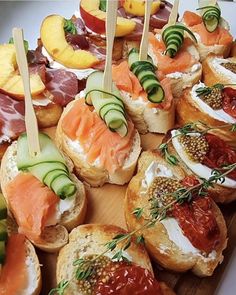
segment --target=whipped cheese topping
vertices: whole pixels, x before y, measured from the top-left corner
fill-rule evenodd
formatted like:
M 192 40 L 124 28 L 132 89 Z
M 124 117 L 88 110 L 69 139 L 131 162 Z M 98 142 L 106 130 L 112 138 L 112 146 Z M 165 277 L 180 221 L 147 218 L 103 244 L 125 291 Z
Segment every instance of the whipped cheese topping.
M 231 80 L 231 83 L 236 83 L 236 74 L 235 74 L 231 71 L 222 66 L 221 64 L 230 62 L 230 60 L 225 59 L 216 57 L 212 59 L 212 63 L 211 64 L 214 69 L 219 73 L 227 77 Z
M 206 179 L 208 179 L 212 176 L 211 171 L 212 173 L 212 169 L 211 169 L 205 165 L 195 162 L 190 159 L 185 151 L 183 146 L 180 142 L 177 135 L 182 134 L 177 130 L 172 130 L 171 132 L 172 138 L 172 142 L 175 149 L 182 161 L 197 175 Z M 225 187 L 236 188 L 236 181 L 231 179 L 227 177 L 225 177 L 225 181 L 221 184 L 219 180 L 217 183 L 218 184 Z
M 196 90 L 201 87 L 205 87 L 205 84 L 201 82 L 198 84 L 194 85 L 190 93 L 193 100 L 203 112 L 207 113 L 207 114 L 215 119 L 222 121 L 229 124 L 233 124 L 236 123 L 236 119 L 232 117 L 228 114 L 222 109 L 218 110 L 215 110 L 213 109 L 200 98 L 197 93 Z
M 44 99 L 32 99 L 32 101 L 33 105 L 38 106 L 46 106 L 52 102 L 50 99 L 46 98 Z
M 42 47 L 42 54 L 47 58 L 49 62 L 50 68 L 55 69 L 63 69 L 72 72 L 76 75 L 78 80 L 82 80 L 87 78 L 91 73 L 95 71 L 95 70 L 91 68 L 85 69 L 75 69 L 67 68 L 63 65 L 59 63 L 52 59 L 52 58 L 48 53 L 44 47 Z
M 34 294 L 33 293 L 37 285 L 37 279 L 36 268 L 33 261 L 32 257 L 28 256 L 26 258 L 26 263 L 28 275 L 28 287 L 21 292 L 19 293 L 22 295 Z

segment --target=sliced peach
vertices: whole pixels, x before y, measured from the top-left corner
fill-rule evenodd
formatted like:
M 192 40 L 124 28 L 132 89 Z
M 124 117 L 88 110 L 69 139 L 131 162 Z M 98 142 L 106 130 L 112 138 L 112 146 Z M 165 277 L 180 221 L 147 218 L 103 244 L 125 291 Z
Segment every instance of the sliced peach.
M 56 15 L 51 15 L 46 17 L 43 22 L 41 26 L 41 38 L 43 45 L 52 58 L 63 65 L 68 68 L 83 69 L 91 67 L 100 61 L 97 58 L 89 52 L 84 50 L 74 50 L 72 46 L 67 42 L 65 37 L 64 26 L 65 20 L 62 16 Z
M 106 12 L 99 10 L 100 0 L 81 0 L 80 5 L 80 12 L 83 19 L 87 27 L 93 31 L 99 34 L 105 34 L 105 32 Z M 136 24 L 134 21 L 120 17 L 118 17 L 117 20 L 116 34 L 115 35 L 116 37 L 120 37 L 125 36 L 133 32 L 135 28 Z
M 143 0 L 124 0 L 123 2 L 123 6 L 126 12 L 136 16 L 144 16 L 145 14 L 145 1 Z M 159 10 L 160 6 L 160 2 L 162 1 L 156 0 L 158 1 L 153 1 L 151 11 L 151 15 L 156 13 Z

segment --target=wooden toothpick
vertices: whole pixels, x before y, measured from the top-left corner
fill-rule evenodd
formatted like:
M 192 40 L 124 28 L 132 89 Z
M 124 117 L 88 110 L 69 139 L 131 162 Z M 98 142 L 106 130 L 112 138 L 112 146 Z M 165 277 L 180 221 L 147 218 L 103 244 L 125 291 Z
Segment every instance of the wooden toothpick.
M 146 0 L 145 7 L 145 18 L 143 30 L 142 38 L 140 47 L 139 60 L 147 60 L 148 48 L 148 41 L 149 27 L 151 11 L 153 0 Z
M 30 80 L 24 44 L 23 30 L 19 28 L 13 28 L 12 35 L 13 33 L 13 38 L 16 51 L 16 58 L 20 74 L 22 78 L 24 88 L 25 100 L 25 120 L 26 128 L 28 143 L 29 153 L 32 157 L 40 153 L 40 148 L 37 121 L 33 106 L 32 101 L 30 86 Z
M 112 55 L 114 40 L 115 35 L 117 18 L 118 0 L 109 0 L 107 1 L 106 22 L 106 61 L 104 73 L 103 83 L 103 87 L 104 91 L 111 92 L 112 90 Z
M 173 3 L 173 8 L 172 8 L 168 23 L 167 25 L 170 26 L 170 25 L 174 25 L 176 22 L 176 21 L 178 14 L 179 4 L 179 0 L 175 0 L 174 5 Z
M 217 0 L 200 0 L 198 1 L 199 5 L 199 8 L 207 6 L 215 6 L 217 4 Z

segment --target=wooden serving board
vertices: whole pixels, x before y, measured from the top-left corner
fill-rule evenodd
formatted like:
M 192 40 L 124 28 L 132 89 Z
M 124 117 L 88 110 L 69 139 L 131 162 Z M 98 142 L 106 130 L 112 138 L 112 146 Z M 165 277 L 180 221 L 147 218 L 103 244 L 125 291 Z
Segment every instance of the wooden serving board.
M 181 274 L 168 271 L 165 270 L 155 263 L 153 263 L 153 266 L 156 277 L 161 280 L 166 282 L 169 286 L 173 288 L 177 295 L 213 295 L 229 261 L 236 245 L 236 202 L 232 203 L 232 204 L 221 206 L 228 228 L 228 246 L 224 253 L 225 258 L 222 264 L 216 269 L 214 274 L 212 277 L 204 278 L 199 278 L 190 272 Z M 88 209 L 85 223 L 114 224 L 126 228 L 125 218 L 123 212 L 123 202 L 127 186 L 120 186 L 107 184 L 100 188 L 92 188 L 86 187 L 88 202 Z M 57 255 L 44 253 L 37 250 L 42 268 L 43 284 L 42 295 L 47 295 L 50 289 L 56 286 L 55 277 L 55 271 Z M 157 148 L 161 141 L 162 137 L 161 135 L 148 134 L 141 137 L 143 150 L 152 149 Z M 54 129 L 45 130 L 52 138 L 54 134 Z

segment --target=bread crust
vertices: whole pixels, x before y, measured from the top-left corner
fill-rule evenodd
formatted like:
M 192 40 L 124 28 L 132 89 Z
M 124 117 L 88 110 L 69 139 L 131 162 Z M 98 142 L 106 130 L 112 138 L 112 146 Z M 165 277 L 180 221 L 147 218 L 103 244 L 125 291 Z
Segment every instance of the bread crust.
M 231 79 L 224 75 L 220 72 L 215 70 L 212 66 L 212 62 L 214 58 L 219 57 L 217 58 L 222 58 L 222 56 L 214 55 L 211 54 L 204 60 L 202 64 L 203 66 L 203 81 L 206 85 L 211 86 L 218 83 L 225 84 L 232 84 L 232 83 Z M 236 57 L 231 57 L 226 59 L 230 62 L 236 63 Z M 233 88 L 236 86 L 232 86 Z
M 236 189 L 222 186 L 218 184 L 214 184 L 212 187 L 208 188 L 208 190 L 212 199 L 216 202 L 219 203 L 229 203 L 235 200 L 236 200 Z M 170 153 L 176 156 L 181 164 L 182 168 L 185 172 L 187 174 L 193 174 L 193 173 L 190 169 L 181 159 L 175 149 L 172 143 L 172 141 L 171 140 L 168 144 L 168 149 Z M 166 142 L 170 137 L 170 133 L 169 133 L 163 138 L 163 142 Z M 198 178 L 198 177 L 196 174 L 195 176 Z
M 87 201 L 86 196 L 85 189 L 83 185 L 72 173 L 73 166 L 71 162 L 66 159 L 70 173 L 70 175 L 77 187 L 77 193 L 73 210 L 67 211 L 63 213 L 61 217 L 60 224 L 54 226 L 50 226 L 46 227 L 42 235 L 40 242 L 31 241 L 35 246 L 44 251 L 52 253 L 59 251 L 68 241 L 68 231 L 70 231 L 75 227 L 82 223 L 84 220 L 87 208 Z M 11 174 L 11 168 L 7 166 L 9 165 L 9 160 L 12 156 L 12 155 L 17 153 L 17 145 L 15 141 L 7 150 L 3 157 L 1 164 L 0 174 L 1 184 L 1 188 L 4 196 L 7 202 L 8 198 L 6 188 L 9 182 L 14 178 Z M 11 213 L 9 214 L 13 217 Z
M 191 94 L 191 89 L 186 89 L 183 94 L 179 99 L 176 106 L 176 113 L 177 121 L 178 125 L 182 126 L 188 123 L 200 121 L 205 123 L 209 126 L 215 128 L 209 132 L 221 138 L 232 146 L 236 147 L 236 138 L 234 132 L 231 132 L 232 125 L 219 120 L 212 117 L 207 113 L 203 112 L 197 104 L 193 100 Z M 224 125 L 221 129 L 216 127 Z
M 220 242 L 216 249 L 216 255 L 215 259 L 206 258 L 200 255 L 189 253 L 185 253 L 173 242 L 169 239 L 168 234 L 164 226 L 160 222 L 156 223 L 153 227 L 143 230 L 142 233 L 145 239 L 145 245 L 150 255 L 165 268 L 179 272 L 183 272 L 191 269 L 197 276 L 210 276 L 218 264 L 222 262 L 223 259 L 222 252 L 225 248 L 227 243 L 227 231 L 224 219 L 219 209 L 215 203 L 213 203 L 213 209 L 220 231 Z M 128 186 L 125 199 L 125 216 L 127 225 L 130 231 L 140 228 L 140 226 L 146 222 L 144 218 L 137 219 L 132 213 L 135 208 L 148 205 L 148 196 L 143 194 L 140 196 L 141 183 L 144 176 L 145 171 L 153 161 L 166 165 L 170 169 L 176 177 L 181 179 L 187 174 L 186 171 L 179 166 L 172 166 L 166 163 L 157 152 L 146 151 L 142 153 L 139 162 L 139 167 L 137 175 L 133 177 L 133 178 Z
M 62 280 L 72 280 L 74 271 L 73 261 L 85 255 L 89 255 L 100 254 L 106 249 L 105 243 L 110 242 L 115 235 L 122 233 L 126 233 L 126 231 L 116 226 L 112 225 L 86 224 L 87 225 L 82 225 L 76 228 L 70 233 L 69 238 L 69 242 L 64 248 L 60 250 L 59 255 L 57 261 L 57 267 L 56 271 L 57 283 L 58 283 Z M 130 247 L 126 251 L 128 256 L 132 258 L 132 262 L 140 266 L 149 270 L 153 274 L 152 266 L 146 251 L 144 247 L 132 242 Z M 72 281 L 69 286 L 65 291 L 65 295 L 83 295 L 83 293 L 78 291 L 78 286 L 77 288 L 76 282 Z M 163 283 L 161 287 L 163 291 L 163 295 L 170 295 L 175 294 Z M 110 252 L 113 256 L 119 249 L 122 245 L 118 245 L 116 249 Z
M 75 101 L 71 101 L 64 110 L 62 115 L 58 123 L 56 131 L 55 141 L 60 150 L 61 150 L 67 155 L 71 158 L 74 164 L 76 174 L 88 184 L 94 187 L 102 186 L 106 183 L 111 183 L 115 184 L 122 185 L 128 182 L 131 178 L 134 172 L 136 165 L 141 149 L 141 142 L 140 137 L 137 131 L 135 132 L 133 147 L 131 152 L 123 167 L 117 169 L 113 174 L 109 174 L 109 172 L 105 169 L 88 163 L 84 158 L 84 154 L 78 153 L 71 148 L 68 143 L 69 139 L 64 133 L 62 127 L 62 121 L 65 116 L 68 112 L 74 105 Z

